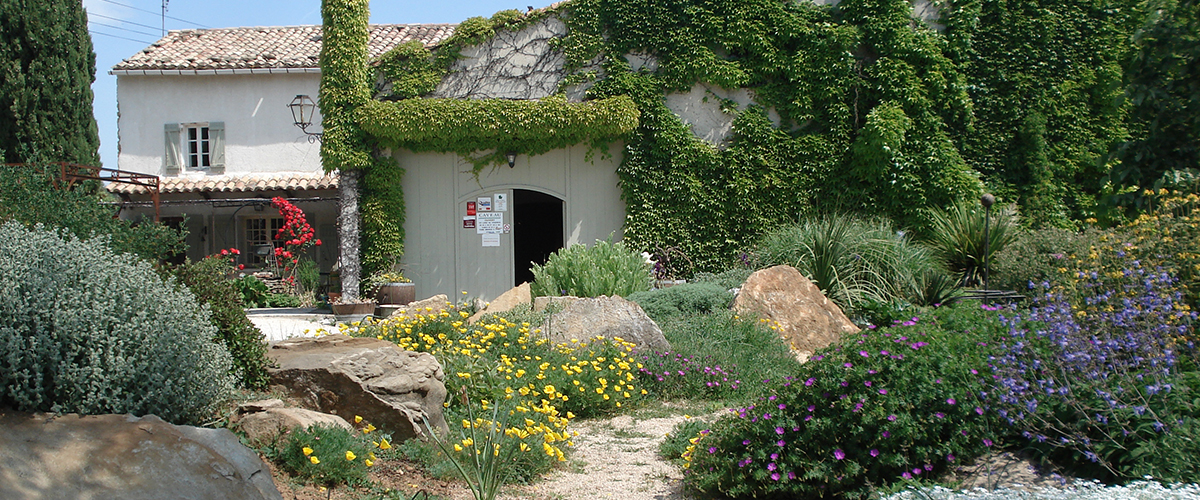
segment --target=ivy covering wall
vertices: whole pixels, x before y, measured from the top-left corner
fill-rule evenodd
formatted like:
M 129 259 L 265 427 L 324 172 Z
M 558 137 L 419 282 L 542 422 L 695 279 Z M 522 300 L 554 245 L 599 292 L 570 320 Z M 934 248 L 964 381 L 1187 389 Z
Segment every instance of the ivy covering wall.
M 1111 152 L 1145 134 L 1144 127 L 1127 127 L 1128 104 L 1123 98 L 1135 32 L 1149 26 L 1143 3 L 1127 0 L 960 0 L 940 4 L 942 33 L 913 18 L 909 0 L 844 0 L 834 7 L 784 0 L 576 0 L 526 16 L 510 11 L 464 21 L 453 38 L 432 52 L 418 44 L 403 45 L 382 58 L 376 98 L 359 109 L 356 122 L 390 145 L 421 151 L 457 152 L 480 167 L 500 161 L 504 149 L 533 154 L 574 143 L 620 139 L 627 145 L 618 171 L 627 215 L 623 237 L 641 250 L 672 247 L 686 253 L 694 267 L 676 271 L 715 270 L 736 262 L 765 230 L 809 213 L 844 211 L 887 217 L 913 229 L 923 227 L 923 210 L 992 191 L 1003 201 L 1019 204 L 1026 225 L 1070 226 L 1105 209 L 1105 197 L 1129 189 L 1107 173 L 1131 168 Z M 464 47 L 553 14 L 567 22 L 568 34 L 553 45 L 566 54 L 568 76 L 562 85 L 590 85 L 585 103 L 573 105 L 560 97 L 535 101 L 426 99 Z M 664 94 L 697 88 L 751 89 L 756 103 L 747 107 L 710 95 L 734 121 L 730 141 L 716 145 L 701 140 L 665 105 Z M 626 60 L 628 53 L 656 62 L 634 71 Z M 1194 10 L 1194 1 L 1164 4 Z

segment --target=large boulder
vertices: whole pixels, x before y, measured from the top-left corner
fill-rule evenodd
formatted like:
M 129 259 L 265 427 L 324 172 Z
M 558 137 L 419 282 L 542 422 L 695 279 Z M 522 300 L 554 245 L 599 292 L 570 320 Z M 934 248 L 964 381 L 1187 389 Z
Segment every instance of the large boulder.
M 278 437 L 298 428 L 303 429 L 315 425 L 319 425 L 344 428 L 348 431 L 354 431 L 353 426 L 342 417 L 301 408 L 288 407 L 279 398 L 241 404 L 232 421 L 246 436 L 248 442 L 256 447 L 270 443 Z
M 277 367 L 269 369 L 272 386 L 279 386 L 311 409 L 348 418 L 360 416 L 380 428 L 391 432 L 397 441 L 424 435 L 423 421 L 427 420 L 433 428 L 448 432 L 442 409 L 447 396 L 441 364 L 430 354 L 404 351 L 392 343 L 372 338 L 355 338 L 343 335 L 329 335 L 316 338 L 297 338 L 271 343 L 267 354 Z
M 836 342 L 842 335 L 855 333 L 860 330 L 848 319 L 837 305 L 827 299 L 818 287 L 793 267 L 784 265 L 756 271 L 747 279 L 733 303 L 733 309 L 740 315 L 754 316 L 774 322 L 781 335 L 801 359 L 806 359 L 819 349 Z
M 131 415 L 97 415 L 93 416 L 38 414 L 2 411 L 0 417 L 0 497 L 12 500 L 83 499 L 155 500 L 166 498 L 186 500 L 282 499 L 267 467 L 256 453 L 240 443 L 230 430 L 171 425 L 152 415 L 139 418 Z
M 477 312 L 468 319 L 468 322 L 473 324 L 486 314 L 507 312 L 519 305 L 532 303 L 532 297 L 530 285 L 527 281 L 507 291 L 488 303 L 485 307 Z
M 618 296 L 589 298 L 569 297 L 538 297 L 534 303 L 534 310 L 543 311 L 549 308 L 550 312 L 541 327 L 541 332 L 552 341 L 564 343 L 574 340 L 583 341 L 598 336 L 609 338 L 617 337 L 633 344 L 638 351 L 649 352 L 667 352 L 672 348 L 658 326 L 642 309 L 638 304 Z

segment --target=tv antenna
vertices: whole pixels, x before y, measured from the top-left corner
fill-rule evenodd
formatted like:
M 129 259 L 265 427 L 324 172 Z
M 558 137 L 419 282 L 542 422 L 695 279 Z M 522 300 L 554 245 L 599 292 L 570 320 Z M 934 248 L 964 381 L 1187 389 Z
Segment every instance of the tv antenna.
M 165 36 L 165 24 L 166 14 L 168 7 L 169 0 L 162 0 L 162 13 L 161 24 L 162 22 L 161 29 L 162 31 L 161 36 Z

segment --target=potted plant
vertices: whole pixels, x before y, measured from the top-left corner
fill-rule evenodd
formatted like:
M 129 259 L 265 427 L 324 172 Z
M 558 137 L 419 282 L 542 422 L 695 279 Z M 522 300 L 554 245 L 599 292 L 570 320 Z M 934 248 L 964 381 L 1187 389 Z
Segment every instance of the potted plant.
M 377 301 L 381 305 L 407 305 L 415 300 L 415 285 L 400 272 L 396 271 L 386 271 L 372 275 L 365 283 L 367 290 L 373 290 Z
M 347 323 L 361 320 L 373 314 L 375 309 L 376 304 L 373 299 L 366 299 L 360 298 L 353 300 L 349 300 L 344 297 L 340 297 L 331 301 L 330 306 L 334 314 L 340 323 Z

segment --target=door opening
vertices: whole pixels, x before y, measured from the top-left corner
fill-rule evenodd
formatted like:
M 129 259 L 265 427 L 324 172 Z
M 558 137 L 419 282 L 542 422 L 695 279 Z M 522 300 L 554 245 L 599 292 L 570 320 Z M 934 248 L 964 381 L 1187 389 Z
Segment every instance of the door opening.
M 512 199 L 515 281 L 514 285 L 533 281 L 532 264 L 543 264 L 552 253 L 563 247 L 564 239 L 564 202 L 556 197 L 533 190 L 513 189 Z

